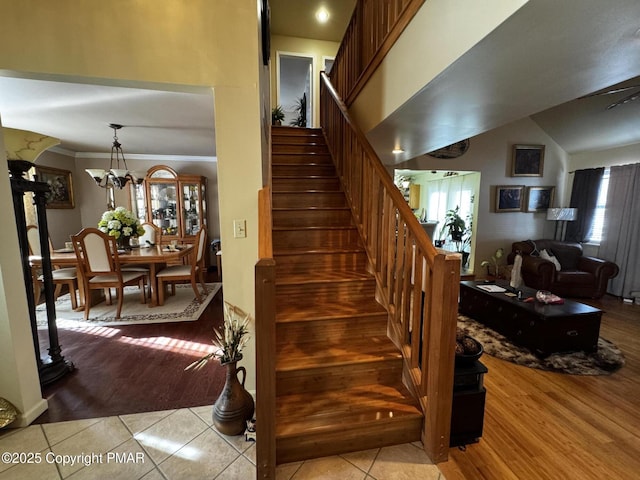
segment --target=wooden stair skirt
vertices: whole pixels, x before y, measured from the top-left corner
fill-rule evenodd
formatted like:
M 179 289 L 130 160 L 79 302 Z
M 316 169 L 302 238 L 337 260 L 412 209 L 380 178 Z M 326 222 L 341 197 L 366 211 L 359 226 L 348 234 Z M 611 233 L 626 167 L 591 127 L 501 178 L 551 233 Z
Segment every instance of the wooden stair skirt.
M 276 262 L 276 332 L 277 344 L 276 377 L 277 406 L 276 417 L 276 454 L 278 464 L 420 440 L 423 416 L 416 403 L 402 383 L 402 356 L 387 336 L 387 313 L 375 299 L 376 285 L 333 164 L 320 130 L 289 127 L 272 127 L 273 245 Z

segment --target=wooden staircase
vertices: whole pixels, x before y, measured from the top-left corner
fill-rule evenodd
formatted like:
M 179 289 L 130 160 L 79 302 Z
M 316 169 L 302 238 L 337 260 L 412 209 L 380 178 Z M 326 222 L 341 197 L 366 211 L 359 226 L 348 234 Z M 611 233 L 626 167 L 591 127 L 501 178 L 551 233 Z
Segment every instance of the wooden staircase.
M 387 336 L 387 312 L 375 299 L 376 285 L 374 276 L 368 271 L 369 264 L 321 130 L 287 127 L 272 127 L 272 184 L 273 252 L 276 263 L 276 458 L 278 464 L 311 458 L 420 440 L 424 416 L 402 382 L 402 356 Z

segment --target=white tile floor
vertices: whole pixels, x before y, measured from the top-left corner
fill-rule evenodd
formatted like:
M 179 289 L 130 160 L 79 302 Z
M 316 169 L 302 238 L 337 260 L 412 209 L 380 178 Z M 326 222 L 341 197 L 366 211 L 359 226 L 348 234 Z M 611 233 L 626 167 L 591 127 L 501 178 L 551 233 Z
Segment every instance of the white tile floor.
M 230 437 L 220 434 L 211 425 L 211 406 L 28 426 L 22 429 L 0 430 L 0 480 L 17 479 L 61 480 L 105 479 L 182 480 L 214 479 L 219 480 L 251 479 L 256 477 L 256 443 L 245 441 L 244 436 Z M 388 447 L 282 465 L 277 468 L 277 480 L 337 479 L 342 480 L 399 480 L 404 479 L 445 480 L 437 467 L 431 463 L 419 444 L 407 444 L 398 446 Z

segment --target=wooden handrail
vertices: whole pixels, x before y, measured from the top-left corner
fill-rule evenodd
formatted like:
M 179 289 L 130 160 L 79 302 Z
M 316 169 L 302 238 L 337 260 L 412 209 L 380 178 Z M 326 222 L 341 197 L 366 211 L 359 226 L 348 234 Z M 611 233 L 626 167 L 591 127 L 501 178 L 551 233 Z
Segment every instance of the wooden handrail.
M 327 76 L 321 73 L 321 124 L 352 212 L 376 277 L 380 301 L 389 311 L 389 336 L 402 352 L 405 366 L 404 377 L 422 406 L 425 417 L 423 436 L 425 451 L 435 463 L 445 461 L 448 455 L 453 387 L 454 352 L 457 317 L 457 295 L 460 277 L 460 254 L 436 250 L 368 141 L 350 116 L 346 107 Z
M 258 239 L 258 255 L 260 259 L 273 258 L 272 229 L 272 218 L 271 187 L 267 186 L 261 189 L 258 193 L 258 212 L 259 224 L 258 228 L 259 232 Z
M 275 479 L 276 453 L 275 415 L 276 399 L 276 378 L 275 363 L 276 353 L 275 322 L 275 263 L 273 256 L 271 186 L 266 186 L 259 191 L 258 199 L 259 225 L 258 245 L 259 259 L 255 267 L 255 307 L 256 369 L 258 373 L 256 381 L 256 424 L 260 425 L 257 429 L 256 455 L 257 465 L 257 479 Z
M 375 71 L 398 38 L 426 0 L 359 0 L 357 4 L 335 59 L 330 76 L 332 82 L 347 105 L 350 105 Z

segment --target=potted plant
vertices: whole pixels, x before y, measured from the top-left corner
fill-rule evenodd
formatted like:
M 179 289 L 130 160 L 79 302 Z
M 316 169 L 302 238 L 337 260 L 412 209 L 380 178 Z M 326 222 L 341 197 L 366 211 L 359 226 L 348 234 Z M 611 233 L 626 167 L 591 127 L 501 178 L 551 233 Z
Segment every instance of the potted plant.
M 297 111 L 297 117 L 290 122 L 291 126 L 303 127 L 307 127 L 307 121 L 306 114 L 307 104 L 306 93 L 303 93 L 303 96 L 299 98 L 297 102 L 293 108 L 296 113 Z
M 222 391 L 213 407 L 213 421 L 217 430 L 226 435 L 240 435 L 246 430 L 246 422 L 252 419 L 255 407 L 253 398 L 244 387 L 246 376 L 246 368 L 237 366 L 237 362 L 242 359 L 242 351 L 248 339 L 248 327 L 251 319 L 250 315 L 239 308 L 224 301 L 224 314 L 223 331 L 215 330 L 215 338 L 213 342 L 216 349 L 188 366 L 184 369 L 201 369 L 210 359 L 215 358 L 219 359 L 222 366 L 226 367 L 226 380 Z M 240 370 L 243 374 L 242 382 L 238 381 L 237 374 Z
M 275 125 L 280 126 L 285 117 L 285 114 L 283 110 L 281 105 L 276 105 L 272 110 L 272 125 Z
M 466 227 L 465 221 L 459 216 L 459 206 L 456 206 L 455 209 L 448 210 L 445 216 L 445 222 L 441 230 L 440 237 L 447 233 L 451 236 L 451 239 L 455 242 L 457 251 L 460 252 L 462 251 L 463 238 Z
M 499 247 L 491 257 L 490 260 L 484 260 L 480 263 L 482 267 L 487 267 L 487 276 L 493 276 L 496 278 L 500 278 L 500 268 L 499 261 L 504 255 L 504 249 Z M 493 267 L 493 275 L 491 272 L 491 267 Z
M 462 266 L 466 268 L 467 266 L 470 255 L 470 250 L 472 234 L 472 225 L 473 223 L 471 214 L 468 214 L 466 221 L 466 225 L 462 237 Z

